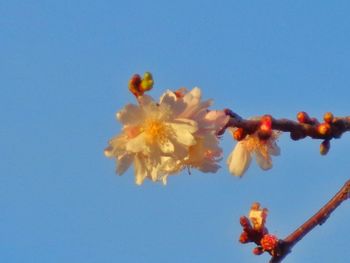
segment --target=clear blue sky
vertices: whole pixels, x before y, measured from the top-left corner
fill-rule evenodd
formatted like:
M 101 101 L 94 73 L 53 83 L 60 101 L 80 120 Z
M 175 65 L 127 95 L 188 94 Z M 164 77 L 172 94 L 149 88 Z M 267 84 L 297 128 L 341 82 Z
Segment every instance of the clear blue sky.
M 293 118 L 301 109 L 321 118 L 324 112 L 331 111 L 336 115 L 349 115 L 350 85 L 350 1 L 267 0 L 263 1 L 90 1 L 30 1 L 4 0 L 0 3 L 0 121 L 0 261 L 8 263 L 68 262 L 101 263 L 117 262 L 144 263 L 162 263 L 267 262 L 268 255 L 257 257 L 251 254 L 252 245 L 241 245 L 237 241 L 241 230 L 238 221 L 240 216 L 247 213 L 252 202 L 259 201 L 270 210 L 268 221 L 269 230 L 282 238 L 287 235 L 321 207 L 349 177 L 349 134 L 334 142 L 328 156 L 322 158 L 318 152 L 319 142 L 310 140 L 291 142 L 287 133 L 278 141 L 283 154 L 274 160 L 274 169 L 264 173 L 254 164 L 242 180 L 230 175 L 225 166 L 216 174 L 202 174 L 196 171 L 190 176 L 185 173 L 169 179 L 168 186 L 147 182 L 141 187 L 135 186 L 132 169 L 120 178 L 114 174 L 114 162 L 104 157 L 103 152 L 109 138 L 118 133 L 121 127 L 115 120 L 115 112 L 134 99 L 127 89 L 127 81 L 134 72 L 152 71 L 156 84 L 151 94 L 156 97 L 167 89 L 198 86 L 202 88 L 204 98 L 214 98 L 214 109 L 230 108 L 245 117 L 269 113 L 277 117 Z M 297 246 L 284 262 L 348 262 L 350 257 L 348 246 L 350 207 L 349 202 L 342 205 L 322 227 L 318 227 Z M 226 135 L 222 142 L 226 158 L 235 143 Z

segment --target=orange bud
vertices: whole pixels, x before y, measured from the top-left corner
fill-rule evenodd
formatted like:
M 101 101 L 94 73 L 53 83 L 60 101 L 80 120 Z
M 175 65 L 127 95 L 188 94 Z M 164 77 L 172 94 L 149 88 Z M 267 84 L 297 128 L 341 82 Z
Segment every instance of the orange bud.
M 302 111 L 303 112 L 298 112 L 297 116 L 297 120 L 301 123 L 308 123 L 310 122 L 310 118 L 308 114 L 306 112 Z
M 238 128 L 234 130 L 233 134 L 232 134 L 234 139 L 238 141 L 239 141 L 243 140 L 246 136 L 247 135 L 244 129 L 242 128 Z
M 332 113 L 330 112 L 326 112 L 328 113 L 325 113 L 323 117 L 325 122 L 330 123 L 328 124 L 332 123 L 334 117 Z
M 318 132 L 322 135 L 329 135 L 331 132 L 331 126 L 327 123 L 321 123 L 323 124 L 319 124 L 317 127 Z
M 275 249 L 277 247 L 278 243 L 278 238 L 276 236 L 268 234 L 264 235 L 260 242 L 262 247 L 265 251 L 271 251 Z
M 320 154 L 322 155 L 326 155 L 330 149 L 330 141 L 328 140 L 324 140 L 320 145 Z

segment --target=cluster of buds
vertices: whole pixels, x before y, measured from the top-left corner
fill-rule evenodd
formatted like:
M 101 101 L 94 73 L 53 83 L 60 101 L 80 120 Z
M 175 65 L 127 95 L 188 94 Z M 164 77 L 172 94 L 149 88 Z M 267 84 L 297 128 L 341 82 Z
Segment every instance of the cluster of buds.
M 265 115 L 259 118 L 259 123 L 258 125 L 254 127 L 250 127 L 250 129 L 239 128 L 233 129 L 232 134 L 233 138 L 237 141 L 241 141 L 246 138 L 247 134 L 248 135 L 256 134 L 261 141 L 267 141 L 271 136 L 273 132 L 272 127 L 272 120 L 273 120 L 271 115 Z
M 330 148 L 330 139 L 335 136 L 332 133 L 332 126 L 334 123 L 334 115 L 330 112 L 325 113 L 323 117 L 324 121 L 325 122 L 319 123 L 316 118 L 310 118 L 308 114 L 305 112 L 299 112 L 297 115 L 297 120 L 301 123 L 312 125 L 312 126 L 316 126 L 317 133 L 321 136 L 325 138 L 320 145 L 320 154 L 325 156 L 328 152 Z M 300 138 L 295 138 L 298 139 Z
M 151 73 L 147 72 L 145 72 L 143 78 L 141 78 L 141 76 L 137 74 L 133 75 L 129 81 L 129 89 L 135 96 L 136 97 L 142 96 L 144 93 L 144 92 L 148 91 L 152 89 L 154 83 L 153 78 Z
M 274 256 L 278 255 L 279 251 L 278 246 L 279 240 L 276 236 L 269 234 L 268 230 L 265 226 L 267 215 L 268 210 L 265 208 L 261 208 L 259 203 L 255 202 L 251 207 L 248 217 L 244 216 L 240 217 L 240 223 L 243 229 L 243 231 L 240 236 L 239 241 L 242 243 L 246 243 L 253 242 L 258 246 L 253 249 L 253 253 L 256 255 L 260 255 L 265 252 L 267 252 L 271 255 Z
M 321 133 L 319 134 L 330 135 L 331 133 L 331 126 L 333 122 L 334 118 L 333 114 L 330 112 L 326 112 L 323 117 L 324 119 L 324 123 L 323 123 L 318 126 L 318 131 Z M 328 152 L 330 148 L 330 139 L 325 139 L 320 145 L 320 154 L 322 155 L 326 155 Z

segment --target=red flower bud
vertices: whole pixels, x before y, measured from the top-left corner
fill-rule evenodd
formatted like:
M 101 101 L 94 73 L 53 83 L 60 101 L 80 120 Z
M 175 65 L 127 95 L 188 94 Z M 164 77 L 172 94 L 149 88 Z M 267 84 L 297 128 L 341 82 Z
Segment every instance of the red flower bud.
M 246 232 L 242 232 L 239 239 L 239 242 L 243 244 L 246 243 L 248 243 L 250 241 L 249 238 L 248 233 Z
M 240 217 L 240 223 L 243 228 L 243 229 L 247 229 L 251 228 L 250 222 L 248 218 L 244 216 Z
M 136 74 L 134 74 L 129 81 L 129 89 L 134 95 L 135 96 L 137 97 L 143 94 L 142 93 L 140 90 L 140 85 L 142 80 L 141 79 L 140 75 Z
M 278 243 L 278 238 L 276 236 L 268 234 L 264 235 L 260 242 L 262 247 L 265 251 L 271 251 L 275 249 L 277 247 Z
M 261 140 L 265 140 L 269 139 L 272 133 L 272 117 L 269 115 L 265 115 L 261 118 L 260 122 L 260 126 L 258 131 L 258 135 Z

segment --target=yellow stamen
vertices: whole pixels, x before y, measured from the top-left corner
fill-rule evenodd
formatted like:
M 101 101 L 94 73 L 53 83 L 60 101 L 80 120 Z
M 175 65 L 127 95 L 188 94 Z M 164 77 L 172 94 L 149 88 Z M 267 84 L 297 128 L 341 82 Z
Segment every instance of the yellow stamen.
M 164 142 L 167 136 L 168 128 L 162 121 L 156 120 L 152 120 L 152 119 L 146 121 L 143 127 L 143 131 L 145 132 L 148 142 L 151 143 L 160 142 L 160 143 Z

